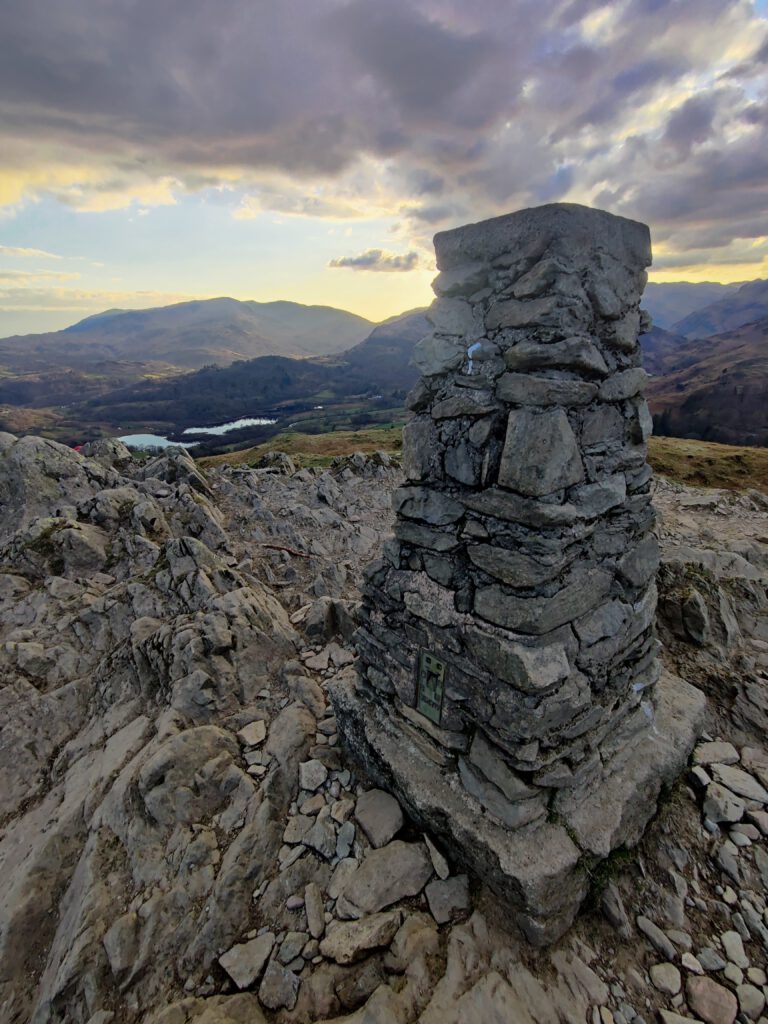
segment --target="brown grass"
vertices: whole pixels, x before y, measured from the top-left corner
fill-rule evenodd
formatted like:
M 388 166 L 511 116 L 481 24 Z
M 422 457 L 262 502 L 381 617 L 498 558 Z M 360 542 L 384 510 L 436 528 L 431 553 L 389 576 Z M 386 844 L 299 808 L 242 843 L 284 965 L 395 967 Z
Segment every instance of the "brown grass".
M 740 490 L 755 488 L 768 493 L 768 449 L 734 446 L 674 438 L 652 437 L 649 446 L 649 460 L 657 473 L 692 486 L 703 486 Z M 370 453 L 378 450 L 399 454 L 402 443 L 401 428 L 371 428 L 358 431 L 339 431 L 316 435 L 297 433 L 278 434 L 268 442 L 245 450 L 201 459 L 201 465 L 252 465 L 264 453 L 277 450 L 286 452 L 300 465 L 326 465 L 336 456 L 359 452 Z
M 768 493 L 768 448 L 742 447 L 676 438 L 652 437 L 649 446 L 649 460 L 656 472 L 688 485 L 743 490 L 753 488 Z
M 398 455 L 402 445 L 402 428 L 368 428 L 357 431 L 335 431 L 323 434 L 281 433 L 260 445 L 244 450 L 200 459 L 200 463 L 203 467 L 223 464 L 245 466 L 253 464 L 264 454 L 270 451 L 281 451 L 287 453 L 301 466 L 326 465 L 336 456 L 361 452 L 369 454 L 379 450 Z

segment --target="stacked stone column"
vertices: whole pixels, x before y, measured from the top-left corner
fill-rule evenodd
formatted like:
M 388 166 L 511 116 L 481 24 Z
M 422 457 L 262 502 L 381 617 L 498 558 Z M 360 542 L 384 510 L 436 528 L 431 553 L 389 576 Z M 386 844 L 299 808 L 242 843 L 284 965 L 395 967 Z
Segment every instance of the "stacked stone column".
M 699 704 L 678 679 L 663 709 L 653 695 L 660 673 L 653 627 L 656 599 L 654 577 L 658 558 L 646 444 L 651 428 L 637 338 L 642 320 L 639 304 L 651 259 L 649 231 L 644 225 L 572 204 L 533 209 L 436 235 L 436 300 L 429 315 L 435 331 L 418 345 L 415 361 L 423 377 L 406 402 L 413 415 L 403 434 L 405 484 L 395 495 L 396 527 L 382 562 L 370 568 L 364 590 L 363 623 L 358 633 L 359 676 L 352 687 L 336 688 L 337 716 L 351 750 L 430 827 L 464 837 L 456 856 L 481 872 L 516 912 L 519 922 L 534 941 L 546 941 L 563 931 L 584 894 L 583 858 L 605 856 L 618 844 L 636 841 L 654 808 L 661 782 L 683 762 L 697 717 L 688 706 L 690 738 L 672 704 Z M 548 844 L 557 871 L 544 885 L 530 862 L 540 843 Z M 569 896 L 555 890 L 570 875 Z M 648 772 L 653 745 L 658 763 Z

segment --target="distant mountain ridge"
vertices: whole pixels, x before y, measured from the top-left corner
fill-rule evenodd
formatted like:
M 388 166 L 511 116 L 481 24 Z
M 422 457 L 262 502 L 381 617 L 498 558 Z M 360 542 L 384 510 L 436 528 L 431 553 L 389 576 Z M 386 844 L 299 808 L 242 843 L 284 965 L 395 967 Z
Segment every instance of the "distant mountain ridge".
M 270 415 L 288 423 L 297 416 L 334 423 L 352 418 L 362 425 L 370 412 L 381 421 L 388 409 L 396 416 L 405 394 L 419 376 L 410 362 L 415 344 L 430 330 L 425 309 L 417 309 L 377 324 L 330 307 L 304 306 L 289 302 L 257 303 L 220 298 L 146 310 L 107 310 L 53 334 L 0 340 L 0 429 L 32 430 L 36 421 L 64 441 L 103 433 L 158 432 L 177 436 L 188 426 L 211 426 L 244 417 Z M 644 364 L 651 375 L 649 398 L 659 432 L 734 443 L 767 444 L 768 376 L 768 280 L 741 285 L 695 284 L 684 282 L 649 286 L 643 304 L 658 320 L 640 340 Z M 704 333 L 723 321 L 739 325 L 713 334 Z M 663 321 L 684 313 L 671 329 L 658 322 L 659 310 Z M 698 322 L 697 337 L 686 336 L 686 328 Z
M 271 354 L 303 357 L 333 354 L 350 348 L 368 335 L 375 323 L 360 316 L 328 306 L 311 306 L 285 301 L 263 303 L 225 298 L 206 299 L 141 310 L 108 310 L 85 319 L 61 331 L 46 334 L 19 336 L 0 340 L 0 365 L 14 372 L 29 372 L 45 367 L 80 367 L 95 360 L 163 363 L 183 369 L 196 369 L 213 363 L 224 366 L 236 361 Z
M 735 330 L 747 324 L 756 322 L 768 316 L 768 280 L 755 280 L 742 285 L 734 292 L 710 304 L 691 313 L 672 325 L 671 329 L 674 333 L 691 338 L 702 338 Z
M 714 282 L 667 282 L 663 283 L 649 282 L 646 286 L 643 296 L 642 305 L 651 315 L 655 326 L 668 330 L 685 317 L 715 302 L 732 295 L 740 286 L 739 284 L 722 284 Z
M 414 346 L 430 329 L 423 310 L 415 310 L 377 326 L 364 341 L 342 353 L 329 356 L 300 359 L 271 355 L 236 363 L 228 367 L 207 367 L 185 376 L 144 382 L 121 388 L 83 403 L 79 408 L 83 418 L 131 427 L 150 421 L 178 429 L 194 424 L 212 424 L 239 417 L 281 413 L 288 408 L 311 408 L 317 403 L 340 404 L 353 396 L 373 399 L 385 394 L 397 404 L 401 404 L 407 391 L 418 379 L 418 372 L 409 364 Z

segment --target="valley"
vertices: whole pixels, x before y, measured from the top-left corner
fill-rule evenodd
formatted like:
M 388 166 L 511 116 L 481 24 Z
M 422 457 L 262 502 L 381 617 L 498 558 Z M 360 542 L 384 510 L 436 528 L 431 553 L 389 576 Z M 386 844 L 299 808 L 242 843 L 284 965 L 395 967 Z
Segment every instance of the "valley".
M 107 311 L 55 334 L 0 340 L 0 428 L 17 433 L 35 432 L 72 446 L 103 437 L 160 438 L 157 443 L 193 443 L 196 456 L 208 456 L 262 444 L 281 431 L 317 435 L 369 427 L 396 427 L 406 421 L 403 400 L 419 376 L 411 363 L 414 346 L 431 328 L 423 309 L 412 310 L 377 325 L 344 311 L 285 302 L 251 303 L 217 299 L 139 311 Z M 651 375 L 647 393 L 658 434 L 736 445 L 765 446 L 768 442 L 768 345 L 768 281 L 755 281 L 740 285 L 674 283 L 648 285 L 644 302 L 655 324 L 641 339 L 645 367 Z

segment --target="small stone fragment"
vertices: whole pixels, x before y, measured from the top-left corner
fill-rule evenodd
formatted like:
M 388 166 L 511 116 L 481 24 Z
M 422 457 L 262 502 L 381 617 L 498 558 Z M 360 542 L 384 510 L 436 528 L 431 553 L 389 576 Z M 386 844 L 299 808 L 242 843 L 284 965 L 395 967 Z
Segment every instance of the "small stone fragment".
M 403 813 L 397 800 L 388 793 L 379 789 L 373 789 L 362 794 L 358 799 L 355 809 L 355 818 L 373 847 L 378 849 L 390 842 L 402 827 L 404 822 Z
M 757 1020 L 765 1007 L 766 1001 L 765 997 L 762 991 L 754 985 L 750 984 L 742 984 L 737 987 L 736 992 L 740 1010 L 745 1016 L 751 1020 Z
M 219 963 L 240 990 L 248 988 L 258 979 L 264 966 L 272 951 L 275 941 L 275 936 L 273 932 L 268 932 L 248 942 L 239 944 L 234 946 L 219 958 Z
M 715 972 L 723 970 L 726 966 L 726 962 L 716 951 L 708 947 L 701 950 L 697 955 L 697 959 L 706 972 Z
M 432 866 L 425 847 L 418 843 L 407 843 L 396 840 L 382 848 L 370 851 L 345 886 L 343 894 L 351 903 L 365 912 L 376 912 L 408 896 L 415 896 L 424 888 L 432 873 Z
M 768 803 L 768 791 L 751 775 L 742 769 L 730 765 L 718 764 L 712 764 L 711 769 L 714 778 L 738 796 L 764 804 Z
M 727 959 L 744 971 L 750 965 L 744 950 L 742 938 L 737 931 L 727 931 L 721 935 L 721 940 Z
M 739 755 L 735 747 L 730 742 L 705 742 L 699 744 L 693 751 L 693 762 L 697 765 L 710 765 L 714 763 L 729 765 L 738 763 Z
M 315 822 L 302 841 L 304 845 L 313 849 L 325 859 L 330 860 L 336 852 L 336 836 L 333 825 L 330 820 L 326 818 Z
M 445 880 L 439 879 L 434 880 L 427 885 L 425 892 L 430 911 L 437 924 L 443 924 L 460 919 L 470 911 L 471 907 L 468 876 L 460 875 Z
M 651 966 L 649 973 L 653 984 L 658 990 L 668 995 L 673 996 L 677 994 L 680 990 L 682 985 L 680 972 L 677 967 L 670 963 L 664 963 Z
M 255 747 L 261 744 L 266 737 L 266 723 L 262 720 L 255 720 L 237 732 L 237 736 L 243 746 L 248 747 Z
M 659 953 L 669 961 L 676 959 L 677 954 L 674 946 L 661 929 L 646 917 L 642 915 L 637 917 L 637 926 L 646 936 Z
M 735 987 L 743 983 L 744 979 L 742 970 L 732 963 L 728 962 L 723 972 L 723 977 Z
M 691 953 L 687 951 L 681 955 L 681 963 L 684 968 L 691 973 L 696 975 L 700 975 L 704 974 L 704 969 L 698 958 Z
M 314 939 L 319 939 L 323 934 L 325 930 L 324 904 L 320 888 L 316 883 L 312 882 L 305 887 L 304 900 L 309 931 Z
M 736 822 L 742 819 L 745 809 L 744 802 L 732 792 L 720 783 L 714 782 L 707 788 L 703 805 L 703 813 L 710 820 L 716 822 Z
M 298 931 L 288 931 L 281 944 L 277 954 L 277 958 L 282 964 L 287 965 L 291 963 L 300 955 L 308 939 L 307 933 Z
M 601 906 L 603 913 L 608 921 L 624 939 L 629 939 L 632 933 L 632 929 L 630 923 L 621 894 L 614 881 L 610 881 L 604 890 L 601 901 Z
M 315 791 L 325 782 L 328 776 L 328 770 L 322 762 L 316 759 L 311 760 L 301 763 L 299 767 L 300 785 L 302 789 L 310 791 Z
M 297 999 L 300 982 L 296 975 L 273 959 L 268 965 L 259 989 L 259 999 L 263 1005 L 270 1009 L 275 1010 L 285 1008 L 290 1010 L 294 1007 Z
M 431 840 L 428 835 L 424 834 L 424 840 L 432 862 L 433 867 L 438 878 L 444 880 L 448 878 L 450 874 L 450 868 L 447 861 Z
M 350 855 L 355 836 L 355 827 L 351 821 L 347 821 L 340 827 L 336 841 L 336 855 L 341 861 Z

